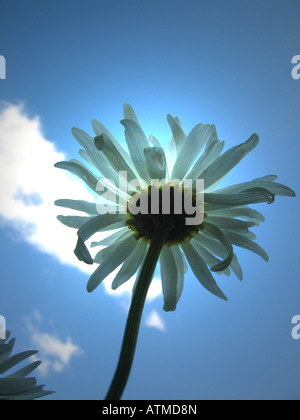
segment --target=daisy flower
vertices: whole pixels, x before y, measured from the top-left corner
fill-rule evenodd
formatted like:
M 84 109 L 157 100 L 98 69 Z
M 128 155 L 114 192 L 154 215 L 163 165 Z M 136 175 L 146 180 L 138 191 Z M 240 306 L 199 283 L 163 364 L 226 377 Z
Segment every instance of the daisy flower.
M 29 364 L 6 376 L 3 376 L 3 374 L 21 364 L 25 360 L 37 353 L 37 351 L 25 351 L 11 356 L 15 342 L 14 338 L 10 339 L 10 331 L 5 331 L 5 338 L 0 338 L 0 400 L 33 400 L 47 395 L 52 393 L 52 391 L 43 391 L 43 385 L 36 385 L 36 379 L 33 377 L 26 377 L 40 365 L 41 361 L 36 361 Z
M 92 120 L 94 138 L 78 128 L 72 128 L 72 134 L 83 148 L 78 152 L 87 164 L 74 159 L 56 163 L 56 167 L 67 170 L 81 178 L 101 201 L 89 202 L 78 200 L 57 200 L 54 204 L 86 213 L 82 216 L 57 216 L 61 223 L 78 230 L 78 241 L 74 252 L 78 259 L 88 264 L 99 264 L 87 283 L 87 289 L 90 293 L 114 270 L 121 266 L 112 283 L 112 288 L 116 289 L 137 273 L 119 364 L 117 370 L 124 373 L 115 376 L 111 389 L 119 388 L 118 392 L 112 391 L 108 393 L 108 399 L 119 398 L 129 373 L 144 303 L 157 263 L 160 262 L 160 268 L 165 311 L 174 311 L 183 291 L 185 274 L 189 266 L 203 287 L 221 299 L 227 300 L 211 273 L 230 275 L 232 271 L 241 281 L 243 276 L 241 267 L 232 246 L 244 248 L 257 254 L 267 261 L 269 256 L 255 241 L 256 236 L 250 229 L 265 220 L 263 215 L 248 205 L 260 203 L 273 203 L 276 195 L 294 197 L 295 193 L 290 188 L 276 182 L 276 175 L 270 175 L 217 190 L 218 183 L 250 152 L 258 145 L 259 137 L 255 133 L 246 141 L 223 152 L 224 141 L 219 141 L 215 125 L 198 123 L 187 135 L 177 117 L 167 116 L 172 135 L 165 151 L 161 146 L 158 139 L 151 135 L 147 137 L 142 129 L 135 113 L 130 105 L 124 104 L 123 110 L 124 118 L 121 122 L 125 128 L 126 150 L 98 120 Z M 92 242 L 91 247 L 101 246 L 101 250 L 92 259 L 86 243 L 95 233 L 116 230 L 111 236 L 98 242 Z

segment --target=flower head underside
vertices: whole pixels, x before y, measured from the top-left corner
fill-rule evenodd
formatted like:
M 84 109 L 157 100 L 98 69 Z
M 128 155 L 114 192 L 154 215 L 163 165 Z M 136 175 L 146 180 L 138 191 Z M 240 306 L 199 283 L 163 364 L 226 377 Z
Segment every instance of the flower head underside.
M 126 150 L 98 120 L 92 120 L 94 138 L 78 128 L 72 128 L 72 134 L 82 147 L 79 153 L 84 162 L 76 160 L 58 162 L 55 166 L 69 171 L 79 177 L 99 199 L 99 202 L 59 199 L 54 204 L 83 212 L 84 216 L 57 216 L 62 223 L 79 231 L 75 253 L 78 259 L 88 264 L 98 263 L 98 267 L 88 281 L 87 290 L 92 291 L 114 270 L 120 267 L 111 287 L 115 289 L 128 280 L 141 268 L 157 227 L 168 229 L 160 255 L 161 279 L 164 298 L 164 309 L 168 311 L 175 310 L 183 289 L 185 274 L 189 266 L 198 280 L 207 290 L 223 299 L 227 299 L 216 283 L 212 272 L 229 276 L 232 272 L 242 281 L 242 271 L 233 247 L 239 247 L 252 251 L 268 261 L 268 254 L 255 242 L 256 236 L 250 229 L 265 220 L 262 214 L 249 206 L 258 203 L 272 203 L 276 196 L 296 196 L 290 188 L 276 182 L 276 175 L 271 175 L 219 189 L 217 185 L 259 142 L 258 134 L 254 134 L 246 141 L 223 152 L 224 142 L 219 140 L 215 125 L 198 123 L 189 134 L 185 133 L 178 118 L 167 116 L 172 135 L 165 151 L 153 135 L 147 138 L 131 105 L 123 104 L 124 118 L 121 122 L 125 128 Z M 92 247 L 102 247 L 92 259 L 86 243 L 96 232 L 116 231 L 106 239 L 91 243 Z

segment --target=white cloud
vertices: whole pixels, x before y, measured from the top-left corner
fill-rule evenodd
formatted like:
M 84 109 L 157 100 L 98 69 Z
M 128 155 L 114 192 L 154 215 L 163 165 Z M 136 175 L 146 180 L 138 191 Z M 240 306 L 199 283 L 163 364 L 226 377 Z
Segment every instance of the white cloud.
M 42 251 L 53 255 L 63 263 L 76 264 L 73 251 L 77 233 L 71 229 L 67 229 L 56 220 L 57 213 L 67 214 L 66 210 L 61 210 L 54 206 L 54 201 L 59 198 L 70 198 L 78 196 L 88 200 L 91 196 L 80 182 L 69 176 L 61 170 L 54 168 L 54 163 L 65 159 L 64 154 L 56 150 L 54 144 L 46 140 L 43 135 L 40 121 L 38 117 L 30 118 L 25 114 L 23 106 L 19 105 L 7 105 L 0 113 L 0 188 L 1 192 L 0 213 L 4 221 L 14 227 L 17 237 L 21 237 Z
M 64 341 L 55 335 L 43 332 L 40 331 L 40 325 L 42 322 L 42 316 L 36 309 L 31 316 L 25 318 L 27 330 L 30 337 L 31 345 L 38 349 L 39 353 L 33 358 L 37 360 L 42 360 L 42 362 L 38 369 L 39 369 L 41 375 L 46 376 L 48 375 L 49 371 L 61 372 L 70 362 L 72 357 L 83 354 L 83 352 L 78 345 L 73 344 L 71 337 L 67 337 Z
M 1 192 L 0 209 L 0 222 L 12 226 L 15 237 L 23 239 L 40 250 L 57 258 L 61 263 L 73 265 L 88 273 L 92 273 L 96 267 L 79 262 L 73 252 L 77 239 L 76 230 L 66 227 L 55 219 L 58 214 L 70 215 L 79 213 L 71 210 L 57 207 L 53 204 L 56 199 L 63 198 L 78 199 L 93 201 L 93 196 L 85 187 L 82 181 L 60 169 L 54 168 L 54 164 L 66 158 L 63 152 L 58 151 L 53 143 L 46 139 L 43 133 L 41 122 L 38 116 L 29 117 L 26 113 L 23 105 L 6 104 L 0 111 L 0 188 Z M 126 283 L 116 291 L 111 290 L 111 284 L 115 273 L 111 273 L 104 282 L 107 292 L 112 293 L 117 296 L 126 292 L 131 292 L 134 279 Z M 154 278 L 149 291 L 148 298 L 153 299 L 161 294 L 161 282 Z
M 155 310 L 152 310 L 148 317 L 146 318 L 145 323 L 146 326 L 156 328 L 160 330 L 160 331 L 164 331 L 167 329 L 163 320 Z

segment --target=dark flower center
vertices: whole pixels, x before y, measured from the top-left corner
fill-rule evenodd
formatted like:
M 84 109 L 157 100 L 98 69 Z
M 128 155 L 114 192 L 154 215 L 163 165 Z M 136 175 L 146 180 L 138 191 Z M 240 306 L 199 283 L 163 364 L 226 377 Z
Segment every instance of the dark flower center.
M 170 232 L 164 244 L 171 246 L 192 239 L 203 227 L 203 222 L 199 224 L 187 224 L 187 219 L 195 219 L 197 211 L 196 206 L 197 203 L 195 194 L 181 187 L 183 186 L 166 184 L 165 186 L 150 186 L 146 189 L 132 195 L 127 207 L 129 217 L 126 222 L 128 226 L 135 234 L 137 240 L 144 238 L 151 242 L 157 225 L 161 225 L 162 218 L 166 223 L 166 225 L 172 225 Z

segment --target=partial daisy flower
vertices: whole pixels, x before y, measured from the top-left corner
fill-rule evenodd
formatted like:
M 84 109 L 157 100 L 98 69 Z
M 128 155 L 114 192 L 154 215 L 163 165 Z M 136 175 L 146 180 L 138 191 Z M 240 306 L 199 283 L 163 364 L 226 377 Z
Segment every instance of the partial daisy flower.
M 58 220 L 69 227 L 78 229 L 78 241 L 74 252 L 78 259 L 88 264 L 98 263 L 98 267 L 88 280 L 87 289 L 90 293 L 115 269 L 120 268 L 112 283 L 112 288 L 116 289 L 141 270 L 151 243 L 158 228 L 166 232 L 158 257 L 160 262 L 162 287 L 165 311 L 174 311 L 183 291 L 185 274 L 189 266 L 200 283 L 209 291 L 223 300 L 227 298 L 216 283 L 212 273 L 230 275 L 232 271 L 242 281 L 243 275 L 234 247 L 239 247 L 252 251 L 268 262 L 268 255 L 255 241 L 256 236 L 250 229 L 265 220 L 263 215 L 248 205 L 260 203 L 273 203 L 276 195 L 294 197 L 295 193 L 288 187 L 275 182 L 277 176 L 270 175 L 216 190 L 218 184 L 259 142 L 258 134 L 254 134 L 245 142 L 222 153 L 225 141 L 219 141 L 215 125 L 198 123 L 187 136 L 177 117 L 167 116 L 172 135 L 165 151 L 154 136 L 147 137 L 141 127 L 134 111 L 130 105 L 123 104 L 124 118 L 121 122 L 125 128 L 126 150 L 98 120 L 92 120 L 94 138 L 79 128 L 72 128 L 72 134 L 83 148 L 78 152 L 87 164 L 74 159 L 56 163 L 56 167 L 67 170 L 81 178 L 100 201 L 88 202 L 80 200 L 59 199 L 54 204 L 83 212 L 84 216 L 58 216 Z M 102 247 L 93 259 L 85 243 L 96 233 L 115 230 L 112 235 L 97 242 L 92 242 L 91 247 Z M 163 198 L 164 189 L 169 192 L 168 212 L 164 209 Z M 201 206 L 202 217 L 195 223 L 187 223 L 187 219 L 195 219 Z M 190 198 L 192 212 L 185 211 L 186 196 Z M 197 180 L 204 180 L 203 190 L 197 190 Z M 181 211 L 175 208 L 175 195 Z M 202 194 L 202 200 L 199 205 L 196 198 Z M 185 181 L 190 181 L 187 189 Z M 153 202 L 158 203 L 154 209 Z
M 25 360 L 37 353 L 37 351 L 27 351 L 11 356 L 15 342 L 14 338 L 9 340 L 10 332 L 6 330 L 5 339 L 0 339 L 0 400 L 32 400 L 43 397 L 54 392 L 50 391 L 44 391 L 43 389 L 44 385 L 37 385 L 35 377 L 26 377 L 41 364 L 40 360 L 33 362 L 4 377 L 3 374 L 21 364 Z
M 92 120 L 94 138 L 78 128 L 72 128 L 73 135 L 82 147 L 79 153 L 86 163 L 73 159 L 67 162 L 58 162 L 55 166 L 69 171 L 82 179 L 98 198 L 94 202 L 58 199 L 56 205 L 84 212 L 84 216 L 58 216 L 59 220 L 67 226 L 78 229 L 78 241 L 74 252 L 78 259 L 88 264 L 99 264 L 87 283 L 87 289 L 90 293 L 113 271 L 119 269 L 112 283 L 112 288 L 116 289 L 137 273 L 121 349 L 119 360 L 106 400 L 120 399 L 126 385 L 132 365 L 143 308 L 156 265 L 160 262 L 161 277 L 165 311 L 174 311 L 183 291 L 185 274 L 189 266 L 200 283 L 209 291 L 223 300 L 227 298 L 216 283 L 212 273 L 230 275 L 232 271 L 241 281 L 243 276 L 241 268 L 233 247 L 241 247 L 256 253 L 267 261 L 269 256 L 255 241 L 256 235 L 249 229 L 264 221 L 264 216 L 248 205 L 265 202 L 274 203 L 275 195 L 296 196 L 291 189 L 275 182 L 276 176 L 270 175 L 221 189 L 216 189 L 219 182 L 251 151 L 257 146 L 259 139 L 257 134 L 253 134 L 247 141 L 222 153 L 224 142 L 219 140 L 215 125 L 198 123 L 187 136 L 177 117 L 167 116 L 172 135 L 165 152 L 155 136 L 147 137 L 141 127 L 134 111 L 130 105 L 123 104 L 124 118 L 121 122 L 125 128 L 126 150 L 117 142 L 109 131 L 97 120 Z M 104 239 L 92 242 L 91 247 L 102 247 L 93 258 L 85 244 L 95 233 L 116 231 Z

